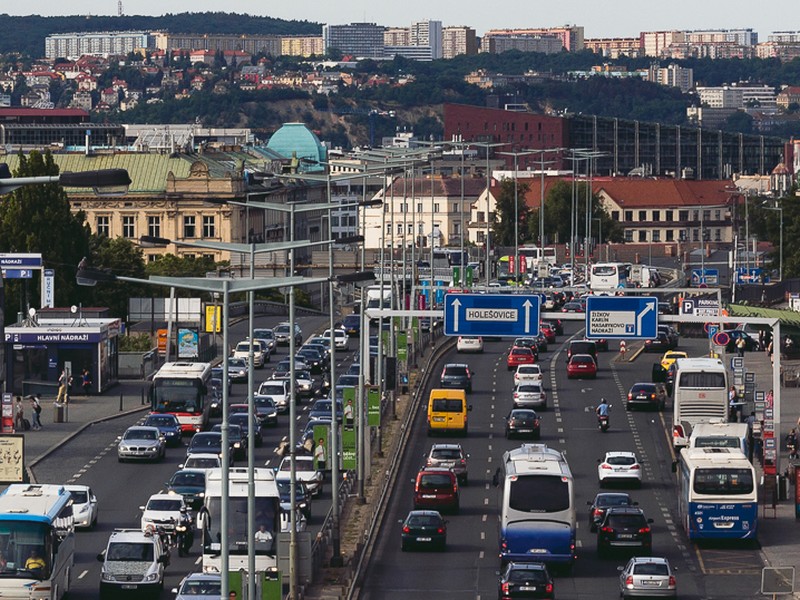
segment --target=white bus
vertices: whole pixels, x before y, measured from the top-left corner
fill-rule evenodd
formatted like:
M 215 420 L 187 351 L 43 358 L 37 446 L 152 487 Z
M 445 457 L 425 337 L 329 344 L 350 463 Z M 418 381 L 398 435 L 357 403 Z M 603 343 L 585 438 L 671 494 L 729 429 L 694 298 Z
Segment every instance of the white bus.
M 722 361 L 717 358 L 679 358 L 670 367 L 671 372 L 673 404 L 673 446 L 677 449 L 687 446 L 692 428 L 700 423 L 727 421 L 728 413 L 728 374 Z
M 689 448 L 729 448 L 741 450 L 747 456 L 749 452 L 749 425 L 745 423 L 729 423 L 722 421 L 710 423 L 699 423 L 692 428 L 689 444 Z
M 573 480 L 570 469 L 563 454 L 542 444 L 525 444 L 504 454 L 502 467 L 498 468 L 492 483 L 500 489 L 500 537 L 499 554 L 502 565 L 511 562 L 542 562 L 560 566 L 571 567 L 576 557 L 576 515 Z
M 758 525 L 758 506 L 756 473 L 753 466 L 740 450 L 732 448 L 685 448 L 681 450 L 678 467 L 678 510 L 682 525 L 689 539 L 734 540 L 756 540 Z
M 210 390 L 212 368 L 210 363 L 192 362 L 172 362 L 164 364 L 154 376 L 150 390 L 151 411 L 155 413 L 174 414 L 180 423 L 182 431 L 192 433 L 202 430 L 208 426 L 212 397 Z
M 255 469 L 255 531 L 249 532 L 247 528 L 248 468 L 231 468 L 229 471 L 228 530 L 229 562 L 227 569 L 221 568 L 221 518 L 222 474 L 221 469 L 212 469 L 207 472 L 204 505 L 197 516 L 197 525 L 202 534 L 203 559 L 202 566 L 204 572 L 220 573 L 224 571 L 237 572 L 248 567 L 248 541 L 263 524 L 272 537 L 272 542 L 258 541 L 255 546 L 256 570 L 260 572 L 277 567 L 277 539 L 281 526 L 280 497 L 273 470 L 261 468 Z
M 542 248 L 535 246 L 522 246 L 518 248 L 520 257 L 525 257 L 527 269 L 529 272 L 537 269 L 539 264 L 546 264 L 554 267 L 557 261 L 556 250 L 554 247 L 546 247 Z
M 0 572 L 0 598 L 23 598 L 33 600 L 59 600 L 69 592 L 70 579 L 76 575 L 73 571 L 75 546 L 71 493 L 60 485 L 11 484 L 0 496 L 0 549 L 6 561 Z
M 590 275 L 590 287 L 592 291 L 605 290 L 613 290 L 627 287 L 628 279 L 631 265 L 627 263 L 616 262 L 614 263 L 597 263 L 591 266 Z

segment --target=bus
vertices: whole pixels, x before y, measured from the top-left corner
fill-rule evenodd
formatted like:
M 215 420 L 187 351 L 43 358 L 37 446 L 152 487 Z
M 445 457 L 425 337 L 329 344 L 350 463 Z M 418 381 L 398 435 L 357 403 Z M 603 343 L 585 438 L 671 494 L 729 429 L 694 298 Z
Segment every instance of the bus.
M 720 358 L 702 358 L 679 358 L 670 366 L 672 385 L 673 409 L 673 447 L 677 450 L 688 445 L 693 427 L 698 424 L 725 421 L 728 417 L 728 373 Z
M 682 526 L 690 540 L 756 540 L 758 525 L 758 504 L 755 468 L 738 448 L 682 448 L 677 468 L 678 500 L 678 511 Z
M 494 475 L 493 484 L 500 489 L 500 518 L 499 557 L 503 565 L 509 562 L 542 562 L 570 568 L 576 558 L 576 514 L 573 478 L 564 454 L 543 444 L 523 444 L 522 446 L 504 453 L 502 465 Z
M 593 291 L 602 290 L 611 290 L 627 287 L 631 264 L 616 262 L 614 263 L 597 263 L 591 266 L 590 275 L 590 287 Z
M 60 485 L 11 484 L 0 496 L 0 549 L 7 562 L 0 572 L 0 597 L 60 600 L 68 593 L 74 566 L 75 542 L 71 493 Z M 40 568 L 31 568 L 28 562 L 35 554 L 39 559 Z
M 522 282 L 525 278 L 527 270 L 527 264 L 520 270 L 514 269 L 514 264 L 513 257 L 509 255 L 506 255 L 499 258 L 496 264 L 496 279 L 500 282 L 504 283 L 507 285 L 516 285 L 515 280 L 518 282 Z
M 163 365 L 153 377 L 150 392 L 151 412 L 174 414 L 180 422 L 182 431 L 191 433 L 203 430 L 208 425 L 212 398 L 210 387 L 212 375 L 211 363 L 189 362 L 170 362 Z
M 229 565 L 224 569 L 221 564 L 221 527 L 222 469 L 212 469 L 207 472 L 204 504 L 197 516 L 197 526 L 202 535 L 202 571 L 211 573 L 236 572 L 248 568 L 248 540 L 256 533 L 247 531 L 248 469 L 232 467 L 229 470 L 228 531 Z M 278 533 L 281 529 L 280 498 L 274 472 L 270 469 L 256 468 L 254 477 L 255 489 L 255 528 L 257 532 L 262 525 L 271 535 L 271 542 L 257 541 L 255 545 L 256 571 L 261 572 L 277 567 Z
M 527 269 L 529 271 L 535 271 L 540 263 L 544 263 L 551 267 L 556 265 L 557 259 L 555 247 L 548 247 L 542 248 L 535 246 L 522 246 L 518 248 L 519 256 L 525 257 Z

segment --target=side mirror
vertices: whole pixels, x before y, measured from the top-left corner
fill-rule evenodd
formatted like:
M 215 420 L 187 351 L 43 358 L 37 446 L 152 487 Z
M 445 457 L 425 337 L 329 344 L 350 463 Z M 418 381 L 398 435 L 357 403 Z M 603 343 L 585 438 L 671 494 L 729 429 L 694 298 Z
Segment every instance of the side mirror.
M 97 561 L 102 562 L 104 562 L 105 558 L 104 553 L 98 553 L 96 556 Z
M 143 511 L 145 510 L 145 506 L 139 506 L 139 510 Z
M 602 459 L 597 459 L 597 463 L 599 464 L 602 463 Z
M 586 503 L 588 506 L 592 506 L 593 504 L 593 502 L 591 501 L 586 501 Z
M 169 593 L 176 594 L 178 593 L 178 588 L 172 588 Z
M 178 467 L 179 469 L 183 469 L 184 468 L 184 464 L 179 464 Z
M 617 569 L 617 571 L 622 572 L 624 570 L 624 566 L 618 566 Z

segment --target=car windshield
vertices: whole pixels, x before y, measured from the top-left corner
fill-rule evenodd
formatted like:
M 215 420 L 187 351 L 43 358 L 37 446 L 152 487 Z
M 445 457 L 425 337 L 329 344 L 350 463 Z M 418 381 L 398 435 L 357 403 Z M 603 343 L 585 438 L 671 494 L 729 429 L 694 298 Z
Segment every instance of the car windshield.
M 750 494 L 754 488 L 752 471 L 748 469 L 730 468 L 697 468 L 694 475 L 694 491 L 699 494 L 728 495 Z
M 533 352 L 529 349 L 525 348 L 513 348 L 511 352 L 513 354 L 511 355 L 520 356 L 531 356 Z
M 181 507 L 181 503 L 179 500 L 169 499 L 152 499 L 147 502 L 146 510 L 153 511 L 164 511 L 175 512 L 179 511 Z
M 513 569 L 509 574 L 508 581 L 515 583 L 525 583 L 529 582 L 538 583 L 546 583 L 547 579 L 544 571 L 540 569 Z
M 74 491 L 74 490 L 70 492 L 74 504 L 83 504 L 88 503 L 89 499 L 88 498 L 88 493 L 85 491 Z
M 285 395 L 285 389 L 283 385 L 279 384 L 262 384 L 259 388 L 258 392 L 262 395 Z
M 624 506 L 630 505 L 630 498 L 626 495 L 602 495 L 597 498 L 595 505 L 599 507 Z
M 441 519 L 435 515 L 412 515 L 407 518 L 406 524 L 410 526 L 418 527 L 433 526 L 437 526 L 441 524 Z
M 141 429 L 135 429 L 126 431 L 124 438 L 126 440 L 155 440 L 158 438 L 158 434 L 156 431 Z
M 467 369 L 464 367 L 447 366 L 449 367 L 445 367 L 444 376 L 465 376 L 467 373 Z
M 607 520 L 607 525 L 616 528 L 642 528 L 647 526 L 646 521 L 642 515 L 636 514 L 611 514 Z
M 192 448 L 205 447 L 212 448 L 221 446 L 221 436 L 213 435 L 200 435 L 196 434 L 190 443 Z
M 540 393 L 541 389 L 538 385 L 532 384 L 520 384 L 518 387 L 518 391 L 524 393 Z
M 518 374 L 540 374 L 540 367 L 537 365 L 523 365 L 518 368 Z
M 509 507 L 514 510 L 533 513 L 561 512 L 570 508 L 570 483 L 560 476 L 552 475 L 537 475 L 520 476 L 510 482 Z
M 201 473 L 176 473 L 171 480 L 171 486 L 205 486 L 205 476 Z
M 655 392 L 655 386 L 647 384 L 649 385 L 637 385 L 632 388 L 632 392 L 637 394 L 640 393 L 645 393 L 647 394 Z
M 582 356 L 573 356 L 570 361 L 574 364 L 593 364 L 594 362 L 591 356 L 586 355 Z
M 244 359 L 237 359 L 229 358 L 228 361 L 229 369 L 239 369 L 244 368 L 247 366 Z
M 114 542 L 109 545 L 105 560 L 112 561 L 139 561 L 152 562 L 154 559 L 154 545 L 149 543 Z
M 214 468 L 219 466 L 219 461 L 214 458 L 209 457 L 207 458 L 191 458 L 186 460 L 185 466 L 195 468 Z
M 311 472 L 315 471 L 312 461 L 308 460 L 296 460 L 296 471 L 301 472 Z M 290 461 L 285 460 L 281 463 L 280 470 L 282 472 L 289 472 L 291 468 Z
M 187 596 L 209 596 L 220 597 L 221 593 L 221 583 L 218 581 L 212 581 L 192 580 L 184 583 L 180 590 L 179 594 Z
M 253 334 L 254 332 L 254 338 L 264 339 L 269 340 L 274 339 L 274 332 L 270 329 L 254 329 Z
M 249 427 L 248 417 L 247 413 L 238 413 L 232 414 L 229 418 L 229 423 L 237 425 L 243 430 Z
M 452 482 L 451 477 L 446 474 L 442 474 L 428 473 L 421 476 L 419 480 L 418 487 L 421 489 L 428 489 L 447 488 L 452 487 Z
M 459 399 L 434 399 L 432 408 L 433 412 L 455 412 L 457 413 L 462 411 L 462 401 Z
M 644 575 L 667 576 L 669 572 L 667 565 L 663 563 L 642 563 L 638 564 L 635 564 L 633 568 L 633 573 L 636 575 Z
M 536 417 L 536 412 L 529 410 L 513 410 L 511 413 L 511 419 L 532 419 Z
M 274 408 L 275 404 L 272 398 L 266 397 L 255 397 L 254 400 L 256 407 L 261 408 Z

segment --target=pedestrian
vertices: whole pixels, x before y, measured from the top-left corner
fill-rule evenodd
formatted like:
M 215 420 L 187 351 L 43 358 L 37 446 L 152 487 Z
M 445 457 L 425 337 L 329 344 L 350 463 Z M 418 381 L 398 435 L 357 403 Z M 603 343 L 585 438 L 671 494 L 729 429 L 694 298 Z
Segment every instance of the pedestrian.
M 737 394 L 735 386 L 731 386 L 728 394 L 729 402 L 729 422 L 738 422 L 738 409 Z
M 786 437 L 786 446 L 789 453 L 788 458 L 791 459 L 795 459 L 800 458 L 800 456 L 798 453 L 798 436 L 796 428 L 792 428 L 789 433 Z
M 765 330 L 761 329 L 759 331 L 759 349 L 765 349 Z
M 748 427 L 747 436 L 747 446 L 748 460 L 752 463 L 754 458 L 755 444 L 754 428 L 755 422 L 755 412 L 752 410 L 750 414 L 745 421 Z
M 24 407 L 22 403 L 22 398 L 17 395 L 15 405 L 15 414 L 14 429 L 17 431 L 24 431 Z
M 81 384 L 84 394 L 84 396 L 88 398 L 90 390 L 92 383 L 90 374 L 88 369 L 83 369 L 81 376 Z
M 620 341 L 619 347 L 619 351 L 621 359 L 623 360 L 625 359 L 626 351 L 626 342 L 624 339 Z
M 69 377 L 65 369 L 63 369 L 58 379 L 58 390 L 56 399 L 56 403 L 66 403 L 68 398 L 68 393 L 67 389 Z
M 37 431 L 41 429 L 41 423 L 40 416 L 42 408 L 38 400 L 35 396 L 31 396 L 30 401 L 32 409 L 32 417 L 31 419 L 32 429 Z
M 736 343 L 736 347 L 737 353 L 739 357 L 743 357 L 745 352 L 746 344 L 743 336 L 742 336 L 737 339 Z

